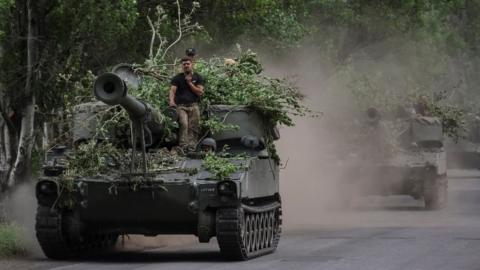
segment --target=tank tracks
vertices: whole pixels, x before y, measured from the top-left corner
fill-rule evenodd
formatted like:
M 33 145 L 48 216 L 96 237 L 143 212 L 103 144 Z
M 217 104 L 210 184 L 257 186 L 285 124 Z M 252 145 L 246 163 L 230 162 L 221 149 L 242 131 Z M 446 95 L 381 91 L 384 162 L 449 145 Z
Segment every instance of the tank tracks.
M 217 210 L 216 219 L 216 231 L 217 239 L 222 255 L 229 260 L 247 260 L 259 256 L 274 252 L 279 242 L 281 231 L 281 203 L 275 203 L 267 206 L 257 207 L 244 206 L 236 208 L 222 208 Z
M 56 210 L 51 210 L 50 207 L 41 206 L 39 205 L 37 210 L 35 230 L 38 241 L 42 249 L 47 257 L 53 259 L 66 259 L 77 258 L 89 255 L 93 255 L 100 252 L 110 250 L 116 243 L 118 235 L 101 233 L 89 234 L 83 237 L 78 237 L 75 240 L 68 237 L 65 231 L 65 223 L 64 216 Z

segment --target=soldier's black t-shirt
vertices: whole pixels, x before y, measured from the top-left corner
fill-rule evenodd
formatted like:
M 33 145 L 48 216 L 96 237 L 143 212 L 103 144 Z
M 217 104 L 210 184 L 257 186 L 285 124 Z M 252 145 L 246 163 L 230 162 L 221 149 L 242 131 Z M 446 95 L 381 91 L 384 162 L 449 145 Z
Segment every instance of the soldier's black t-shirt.
M 186 81 L 184 73 L 180 73 L 173 77 L 171 81 L 171 85 L 178 87 L 177 88 L 175 96 L 175 104 L 190 104 L 194 103 L 199 102 L 199 98 L 190 88 Z M 197 73 L 193 73 L 192 78 L 192 83 L 197 86 L 199 85 L 203 85 L 204 81 L 202 77 Z

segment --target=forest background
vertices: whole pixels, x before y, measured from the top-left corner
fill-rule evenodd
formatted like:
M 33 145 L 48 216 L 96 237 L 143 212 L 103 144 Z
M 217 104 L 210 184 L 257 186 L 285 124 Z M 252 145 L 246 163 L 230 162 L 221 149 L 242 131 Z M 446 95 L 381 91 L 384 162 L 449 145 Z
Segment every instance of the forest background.
M 479 81 L 480 61 L 480 0 L 408 0 L 402 1 L 296 0 L 284 1 L 262 0 L 203 0 L 198 2 L 185 0 L 172 1 L 146 0 L 0 0 L 0 193 L 5 194 L 28 177 L 43 158 L 45 147 L 43 141 L 45 123 L 54 121 L 66 110 L 91 91 L 92 78 L 119 63 L 144 63 L 151 58 L 152 22 L 162 21 L 156 27 L 167 45 L 178 39 L 179 10 L 182 15 L 180 22 L 189 27 L 177 44 L 162 57 L 171 62 L 183 55 L 186 47 L 195 47 L 202 58 L 218 55 L 229 57 L 239 44 L 243 48 L 254 47 L 261 57 L 273 61 L 285 61 L 293 54 L 311 55 L 322 67 L 322 72 L 352 92 L 360 105 L 366 102 L 377 106 L 389 107 L 395 101 L 411 94 L 425 93 L 430 97 L 465 109 L 475 115 Z

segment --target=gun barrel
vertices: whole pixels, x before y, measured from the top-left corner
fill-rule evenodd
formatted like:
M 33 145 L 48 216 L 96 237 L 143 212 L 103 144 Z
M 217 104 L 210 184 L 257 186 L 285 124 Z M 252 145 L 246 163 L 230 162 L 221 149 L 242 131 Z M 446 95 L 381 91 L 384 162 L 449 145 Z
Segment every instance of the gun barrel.
M 114 73 L 107 72 L 101 75 L 95 80 L 94 87 L 94 93 L 97 99 L 109 105 L 120 105 L 129 113 L 131 117 L 135 118 L 139 118 L 145 116 L 148 112 L 146 104 L 127 94 L 127 87 L 125 83 L 119 76 Z

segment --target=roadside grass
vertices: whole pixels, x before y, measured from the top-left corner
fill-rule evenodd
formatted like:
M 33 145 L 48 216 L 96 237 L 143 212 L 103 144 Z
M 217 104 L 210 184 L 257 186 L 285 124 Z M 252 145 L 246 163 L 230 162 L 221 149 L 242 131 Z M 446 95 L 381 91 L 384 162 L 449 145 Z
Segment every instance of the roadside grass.
M 26 253 L 25 244 L 22 238 L 22 229 L 14 224 L 6 223 L 0 223 L 0 258 L 10 257 L 13 256 L 22 255 Z

